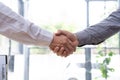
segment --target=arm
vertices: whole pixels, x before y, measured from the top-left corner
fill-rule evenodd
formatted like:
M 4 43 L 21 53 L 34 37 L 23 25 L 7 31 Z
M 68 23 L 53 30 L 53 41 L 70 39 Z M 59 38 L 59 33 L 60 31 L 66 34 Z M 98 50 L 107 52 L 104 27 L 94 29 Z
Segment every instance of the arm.
M 50 32 L 43 29 L 29 21 L 24 19 L 23 17 L 19 15 L 14 12 L 9 8 L 3 4 L 1 2 L 0 5 L 0 34 L 1 34 L 9 38 L 25 44 L 33 45 L 44 46 L 50 46 L 48 47 L 53 48 L 57 46 L 62 47 L 66 48 L 65 49 L 65 53 L 66 52 L 70 53 L 74 51 L 74 47 L 73 49 L 71 42 L 72 43 L 67 37 L 63 36 L 58 36 L 52 35 L 54 34 Z
M 11 9 L 4 5 L 5 4 L 0 3 L 0 34 L 1 34 L 9 38 L 20 42 L 26 44 L 39 45 L 48 46 L 51 42 L 53 38 L 53 33 L 47 31 L 42 29 L 36 25 L 32 23 L 31 22 L 26 20 L 21 16 L 12 11 Z
M 118 32 L 119 32 L 120 28 L 120 9 L 118 9 L 118 10 L 109 15 L 108 17 L 99 23 L 95 25 L 91 26 L 88 28 L 82 31 L 75 33 L 78 39 L 79 43 L 78 47 L 79 45 L 79 47 L 85 45 L 90 45 L 88 44 L 94 45 L 98 44 L 102 42 L 111 36 Z
M 58 35 L 64 35 L 68 37 L 70 39 L 72 39 L 77 42 L 77 46 L 82 47 L 80 46 L 89 45 L 94 45 L 98 44 L 102 42 L 111 36 L 118 32 L 119 32 L 120 28 L 120 9 L 118 9 L 118 10 L 109 15 L 108 17 L 99 23 L 90 27 L 85 29 L 85 30 L 77 32 L 74 34 L 70 32 L 62 30 L 59 31 L 55 34 Z M 62 52 L 62 50 L 58 48 L 55 48 L 53 51 L 56 53 L 60 53 L 62 54 L 60 55 L 64 55 L 64 54 L 60 52 Z

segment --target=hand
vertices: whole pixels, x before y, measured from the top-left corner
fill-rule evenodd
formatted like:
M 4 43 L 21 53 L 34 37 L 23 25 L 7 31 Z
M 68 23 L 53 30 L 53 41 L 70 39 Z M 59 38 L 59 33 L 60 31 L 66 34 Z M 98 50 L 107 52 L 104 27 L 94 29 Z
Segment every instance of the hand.
M 74 48 L 74 52 L 75 51 L 77 46 L 78 46 L 79 43 L 77 38 L 74 34 L 64 30 L 58 30 L 58 31 L 55 35 L 57 36 L 64 35 L 72 41 L 72 44 Z M 62 56 L 70 55 L 71 54 L 66 52 L 65 54 L 61 52 L 65 51 L 64 50 L 63 46 L 62 48 L 58 47 L 57 47 L 53 49 L 51 49 L 55 52 L 53 53 L 62 54 L 61 56 Z
M 64 56 L 65 57 L 74 52 L 75 50 L 73 46 L 74 46 L 72 42 L 71 43 L 71 39 L 70 41 L 66 36 L 62 35 L 56 36 L 58 35 L 54 35 L 53 39 L 50 45 L 49 46 L 51 50 L 54 50 L 56 48 L 58 50 L 57 48 L 60 48 L 59 53 L 57 53 L 58 56 Z M 64 54 L 65 55 L 63 55 L 63 54 Z

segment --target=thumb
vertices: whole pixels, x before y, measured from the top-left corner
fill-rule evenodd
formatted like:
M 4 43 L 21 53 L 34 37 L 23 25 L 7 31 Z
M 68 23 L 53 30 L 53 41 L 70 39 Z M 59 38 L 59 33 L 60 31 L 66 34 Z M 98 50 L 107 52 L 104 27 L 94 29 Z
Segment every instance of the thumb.
M 63 35 L 69 37 L 73 34 L 69 32 L 64 30 L 58 30 L 56 34 L 55 32 L 55 35 Z
M 76 47 L 77 47 L 79 43 L 78 40 L 76 40 L 71 43 L 73 43 L 72 46 L 74 47 L 74 51 L 76 51 Z
M 54 34 L 57 36 L 61 35 L 65 35 L 63 30 L 59 30 Z
M 72 33 L 68 31 L 62 30 L 58 30 L 56 34 L 55 35 L 59 36 L 60 35 L 64 35 L 70 39 L 71 41 L 75 41 L 76 40 L 76 36 Z

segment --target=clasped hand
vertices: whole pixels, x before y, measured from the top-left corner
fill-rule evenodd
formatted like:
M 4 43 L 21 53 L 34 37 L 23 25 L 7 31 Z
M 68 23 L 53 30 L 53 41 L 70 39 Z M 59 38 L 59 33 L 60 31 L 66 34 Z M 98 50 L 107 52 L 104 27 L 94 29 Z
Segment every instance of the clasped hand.
M 74 34 L 64 30 L 58 30 L 58 32 L 54 34 L 53 40 L 52 41 L 50 45 L 49 46 L 51 50 L 59 56 L 66 57 L 73 53 L 75 50 L 76 52 L 76 47 L 78 46 L 78 42 L 79 43 L 77 38 Z

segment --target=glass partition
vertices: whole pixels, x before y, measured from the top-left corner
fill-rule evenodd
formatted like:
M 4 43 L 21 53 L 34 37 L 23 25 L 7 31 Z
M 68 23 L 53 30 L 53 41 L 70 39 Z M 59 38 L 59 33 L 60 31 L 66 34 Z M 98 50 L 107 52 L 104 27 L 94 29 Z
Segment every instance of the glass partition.
M 100 77 L 98 79 L 102 80 L 101 74 L 99 70 L 99 65 L 96 60 L 100 59 L 95 56 L 98 56 L 99 51 L 104 50 L 108 52 L 108 53 L 111 51 L 115 53 L 115 54 L 111 59 L 110 67 L 114 67 L 115 71 L 113 76 L 111 71 L 110 74 L 110 78 L 108 78 L 112 80 L 114 79 L 119 80 L 120 78 L 118 74 L 119 70 L 119 66 L 118 64 L 120 60 L 119 59 L 119 54 L 118 56 L 119 50 L 119 38 L 118 34 L 116 34 L 104 42 L 100 44 L 95 46 L 91 45 L 88 46 L 78 47 L 76 51 L 71 55 L 65 58 L 64 57 L 60 57 L 53 53 L 48 47 L 38 46 L 27 46 L 28 52 L 22 51 L 26 53 L 25 54 L 29 52 L 28 57 L 30 58 L 26 59 L 25 60 L 25 55 L 19 54 L 18 46 L 18 42 L 12 40 L 12 44 L 9 44 L 9 39 L 2 36 L 1 37 L 0 41 L 0 45 L 4 47 L 5 54 L 9 54 L 9 48 L 11 45 L 11 55 L 12 55 L 11 59 L 14 63 L 12 68 L 14 70 L 9 70 L 9 73 L 8 80 L 24 80 L 25 75 L 29 76 L 28 77 L 28 80 L 82 80 L 86 80 L 85 71 L 85 57 L 86 48 L 89 48 L 91 51 L 91 63 L 92 69 L 90 73 L 92 74 L 92 80 L 96 79 L 96 77 Z M 87 13 L 86 0 L 23 0 L 24 4 L 24 9 L 25 11 L 23 16 L 40 27 L 52 32 L 56 32 L 58 29 L 62 29 L 67 30 L 74 33 L 75 32 L 80 31 L 86 28 L 87 26 L 86 21 L 87 23 Z M 111 1 L 103 0 L 102 1 L 96 0 L 97 1 L 90 0 L 89 3 L 89 24 L 90 26 L 95 24 L 99 22 L 108 16 L 111 12 L 115 11 L 118 7 L 118 3 L 119 2 L 110 0 Z M 12 9 L 19 14 L 18 4 L 18 0 L 0 0 L 0 1 L 4 3 Z M 29 67 L 29 71 L 26 75 L 25 73 L 25 61 L 29 59 Z

